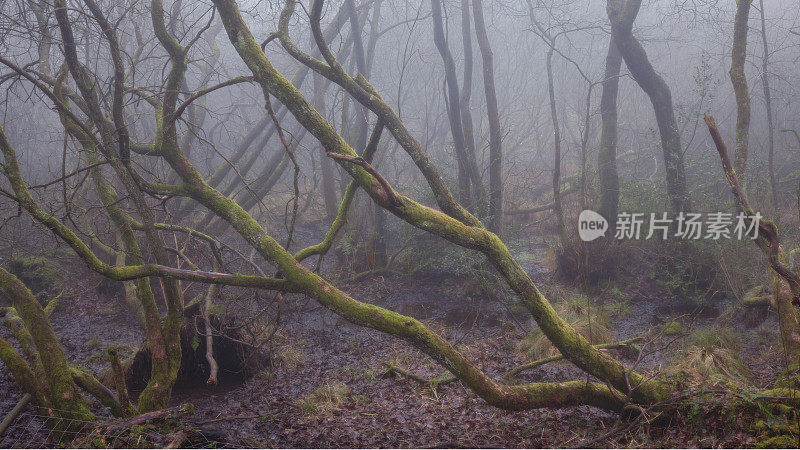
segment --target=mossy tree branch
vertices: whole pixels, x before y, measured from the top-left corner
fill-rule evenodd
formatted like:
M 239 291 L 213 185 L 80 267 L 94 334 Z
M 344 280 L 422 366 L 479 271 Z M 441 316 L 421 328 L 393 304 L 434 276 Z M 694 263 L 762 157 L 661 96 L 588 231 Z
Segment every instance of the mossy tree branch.
M 305 248 L 299 251 L 294 255 L 295 259 L 299 262 L 313 255 L 324 255 L 331 247 L 338 233 L 345 223 L 348 212 L 358 188 L 358 184 L 352 180 L 347 187 L 338 208 L 334 219 L 322 242 Z M 366 147 L 361 157 L 364 162 L 371 163 L 378 146 L 383 128 L 383 123 L 379 119 L 372 132 Z
M 70 372 L 70 368 L 53 329 L 46 317 L 43 309 L 38 301 L 27 287 L 14 275 L 0 267 L 0 288 L 11 300 L 13 305 L 29 332 L 41 361 L 45 377 L 48 384 L 48 397 L 52 406 L 68 415 L 73 413 L 80 414 L 89 414 L 89 410 L 82 401 Z M 19 362 L 14 356 L 6 351 L 9 360 L 14 361 L 17 374 L 22 378 L 28 378 L 34 372 L 26 373 L 24 368 L 19 367 Z M 23 386 L 27 389 L 32 389 L 31 382 L 24 382 Z M 34 392 L 29 392 L 32 396 L 36 399 Z
M 26 361 L 6 340 L 0 338 L 0 359 L 9 371 L 17 384 L 23 392 L 30 394 L 34 405 L 43 408 L 51 408 L 51 404 L 45 395 L 35 375 Z
M 111 391 L 91 374 L 86 371 L 74 367 L 70 367 L 70 373 L 76 385 L 94 397 L 116 417 L 123 417 L 123 410 Z
M 800 355 L 800 314 L 797 308 L 800 304 L 800 276 L 786 266 L 787 258 L 779 238 L 777 226 L 772 221 L 765 219 L 759 219 L 758 224 L 757 236 L 755 242 L 768 259 L 768 264 L 773 274 L 773 287 L 775 294 L 775 305 L 777 310 L 781 335 L 781 340 L 785 351 L 793 361 Z M 738 174 L 731 162 L 728 150 L 712 116 L 706 114 L 704 118 L 708 129 L 720 157 L 722 167 L 737 203 L 745 215 L 745 220 L 749 227 L 753 226 L 753 218 L 757 214 L 750 204 L 747 196 L 739 181 Z M 795 364 L 791 361 L 787 361 L 787 367 Z
M 505 378 L 510 379 L 516 377 L 522 372 L 536 368 L 549 363 L 559 361 L 564 359 L 564 355 L 558 354 L 553 356 L 530 362 L 516 367 L 505 374 Z M 614 343 L 594 345 L 594 347 L 598 349 L 615 349 L 629 346 L 643 340 L 643 337 L 640 336 Z
M 412 139 L 397 116 L 362 77 L 352 80 L 341 68 L 329 52 L 319 30 L 321 2 L 315 3 L 312 18 L 313 31 L 326 61 L 314 70 L 329 71 L 329 75 L 357 93 L 351 95 L 376 113 L 425 174 L 443 212 L 422 205 L 401 195 L 375 170 L 354 162 L 358 155 L 335 130 L 271 64 L 243 21 L 233 0 L 214 0 L 230 40 L 267 96 L 274 96 L 291 112 L 304 128 L 318 139 L 326 151 L 340 159 L 340 164 L 377 204 L 415 227 L 434 233 L 464 247 L 482 252 L 493 263 L 524 302 L 546 334 L 569 360 L 610 385 L 580 382 L 530 384 L 509 386 L 494 381 L 444 339 L 415 319 L 369 304 L 357 301 L 305 267 L 273 238 L 243 207 L 208 184 L 177 144 L 175 127 L 164 128 L 165 119 L 175 112 L 179 90 L 186 68 L 186 50 L 166 31 L 162 2 L 152 0 L 152 20 L 157 38 L 169 55 L 172 64 L 163 98 L 157 110 L 154 153 L 164 158 L 183 183 L 183 192 L 228 223 L 285 278 L 269 284 L 284 291 L 308 295 L 348 320 L 404 339 L 430 356 L 490 404 L 509 409 L 519 409 L 589 404 L 619 410 L 630 397 L 636 402 L 651 403 L 663 398 L 665 391 L 661 385 L 625 368 L 622 364 L 599 352 L 560 318 L 497 236 L 485 230 L 480 222 L 452 199 L 437 170 L 418 143 Z M 21 178 L 15 154 L 3 137 L 4 170 L 20 203 L 26 211 L 69 243 L 90 266 L 121 278 L 131 274 L 127 266 L 121 268 L 102 263 L 72 231 L 36 205 Z M 141 187 L 127 168 L 118 164 L 119 156 L 108 151 L 113 133 L 106 133 L 100 124 L 109 122 L 102 118 L 92 119 L 102 138 L 94 143 L 114 168 L 137 209 L 150 246 L 165 250 L 154 234 L 157 229 L 152 213 L 141 200 Z M 156 378 L 169 386 L 176 355 L 172 336 L 180 322 L 173 317 L 180 296 L 168 298 L 169 311 L 163 326 L 163 348 L 167 371 Z M 157 258 L 155 265 L 136 265 L 143 271 L 155 270 L 160 277 L 174 276 L 176 271 Z M 98 106 L 86 85 L 80 90 L 90 110 Z M 76 63 L 69 68 L 75 79 L 87 74 Z M 65 10 L 60 13 L 59 27 L 65 32 L 67 19 Z M 139 398 L 149 407 L 164 398 Z M 187 271 L 191 277 L 200 277 L 199 271 Z M 203 282 L 213 282 L 216 277 L 210 275 Z M 79 87 L 87 80 L 75 80 Z
M 341 164 L 377 204 L 416 227 L 436 234 L 462 246 L 482 251 L 500 271 L 510 285 L 521 297 L 545 333 L 569 360 L 585 370 L 609 382 L 619 390 L 630 393 L 638 401 L 656 401 L 666 395 L 661 385 L 625 368 L 622 364 L 595 349 L 562 319 L 556 313 L 519 264 L 511 258 L 507 248 L 498 237 L 482 228 L 471 227 L 445 214 L 402 197 L 403 205 L 398 207 L 390 201 L 397 193 L 388 194 L 382 184 L 360 165 Z M 236 229 L 259 250 L 267 252 L 261 256 L 273 261 L 287 278 L 287 285 L 313 297 L 352 321 L 370 326 L 410 341 L 436 359 L 468 385 L 491 402 L 499 392 L 486 386 L 491 380 L 470 364 L 464 364 L 463 357 L 454 355 L 446 342 L 413 319 L 404 317 L 377 307 L 357 302 L 298 264 L 296 260 L 264 233 L 263 229 L 237 209 L 238 205 L 221 198 L 201 182 L 190 189 L 198 189 L 196 197 L 201 203 L 225 216 Z M 357 156 L 332 127 L 270 63 L 246 26 L 235 2 L 228 0 L 215 0 L 217 7 L 231 41 L 267 95 L 273 95 L 289 108 L 295 118 L 319 140 L 328 152 L 353 157 Z M 197 176 L 189 167 L 172 163 L 174 169 L 183 172 L 184 183 Z M 372 311 L 381 311 L 375 316 L 371 315 Z
M 122 183 L 145 227 L 145 236 L 157 264 L 167 266 L 170 260 L 156 231 L 152 225 L 155 221 L 152 211 L 147 204 L 137 179 L 141 179 L 132 168 L 129 158 L 124 120 L 120 111 L 115 111 L 113 128 L 105 118 L 95 83 L 87 70 L 81 63 L 77 54 L 75 40 L 65 0 L 56 0 L 54 11 L 64 45 L 65 62 L 74 81 L 87 105 L 87 115 L 100 132 L 102 145 L 97 145 L 97 149 L 108 159 L 117 176 Z M 167 278 L 162 284 L 168 309 L 166 318 L 158 329 L 154 326 L 148 330 L 148 337 L 153 353 L 150 381 L 139 397 L 139 407 L 144 411 L 163 408 L 168 400 L 170 392 L 176 378 L 180 360 L 179 332 L 183 315 L 181 294 L 175 281 Z M 163 117 L 172 113 L 185 66 L 179 63 L 170 72 L 167 82 L 165 100 L 160 108 L 156 108 L 156 119 L 159 124 L 163 124 Z M 163 11 L 160 2 L 154 1 L 150 8 L 156 35 L 172 57 L 177 56 L 171 42 L 165 42 L 166 31 L 157 25 L 163 25 Z M 158 151 L 163 138 L 159 132 L 154 147 Z M 120 50 L 114 46 L 113 37 L 109 41 L 112 55 Z M 168 140 L 174 137 L 174 127 L 164 134 Z M 110 150 L 115 142 L 120 145 L 118 153 Z M 115 67 L 118 88 L 120 71 Z M 122 95 L 116 87 L 117 96 Z M 121 64 L 121 58 L 114 63 Z M 92 133 L 84 130 L 88 136 Z
M 404 125 L 393 109 L 389 106 L 363 77 L 352 78 L 345 72 L 328 47 L 321 30 L 320 21 L 323 2 L 315 2 L 312 8 L 311 21 L 312 32 L 318 47 L 327 64 L 303 52 L 290 40 L 288 26 L 296 5 L 296 0 L 287 0 L 285 7 L 281 14 L 279 24 L 280 41 L 289 54 L 300 62 L 343 88 L 359 102 L 379 117 L 401 146 L 410 156 L 428 182 L 439 206 L 445 213 L 466 224 L 482 227 L 481 222 L 456 201 L 427 152 Z

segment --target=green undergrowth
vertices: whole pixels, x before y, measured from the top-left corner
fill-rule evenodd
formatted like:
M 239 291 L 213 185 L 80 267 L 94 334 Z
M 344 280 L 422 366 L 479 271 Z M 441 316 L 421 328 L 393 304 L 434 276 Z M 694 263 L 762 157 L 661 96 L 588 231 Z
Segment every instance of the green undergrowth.
M 36 297 L 38 301 L 44 305 L 51 299 L 57 295 L 63 282 L 64 271 L 55 254 L 34 255 L 22 252 L 13 252 L 9 257 L 2 261 L 2 265 L 10 272 L 19 278 L 32 292 Z
M 718 442 L 712 447 L 777 448 L 798 448 L 798 432 L 797 411 L 787 406 L 763 401 L 760 397 L 765 393 L 751 387 L 738 388 L 732 386 L 728 389 L 696 389 L 694 395 L 687 395 L 677 410 L 663 416 L 664 420 L 662 424 L 674 430 L 677 426 L 689 442 L 698 442 L 688 447 L 710 447 L 699 443 L 706 442 Z M 663 441 L 658 439 L 652 443 L 658 446 L 663 445 Z M 728 444 L 722 444 L 728 439 Z
M 604 265 L 616 265 L 613 279 L 623 286 L 633 282 L 640 286 L 643 281 L 667 295 L 701 307 L 716 296 L 741 299 L 751 287 L 768 282 L 763 255 L 750 239 L 738 239 L 733 232 L 732 225 L 730 238 L 711 239 L 706 235 L 707 229 L 703 226 L 699 239 L 677 236 L 677 214 L 670 211 L 670 203 L 663 188 L 646 180 L 626 180 L 620 187 L 619 213 L 641 213 L 643 222 L 639 239 L 610 239 L 614 243 L 599 254 L 590 254 L 590 267 L 602 260 Z M 717 195 L 697 197 L 692 206 L 693 212 L 702 213 L 701 221 L 705 222 L 708 212 L 731 212 L 729 201 Z M 660 218 L 665 211 L 673 223 L 666 240 L 657 229 L 653 236 L 647 239 L 651 213 Z M 615 230 L 610 230 L 607 234 L 613 238 Z M 590 250 L 598 245 L 591 244 L 586 247 Z M 615 258 L 603 259 L 605 253 Z
M 756 439 L 753 444 L 753 448 L 796 448 L 800 447 L 800 433 L 798 427 L 797 415 L 798 411 L 790 408 L 784 405 L 784 408 L 775 408 L 773 404 L 771 408 L 761 406 L 758 411 L 761 417 L 755 418 L 749 427 L 749 431 L 755 435 Z
M 663 248 L 654 251 L 651 270 L 648 277 L 653 283 L 662 289 L 665 294 L 671 297 L 680 299 L 696 306 L 703 306 L 712 298 L 723 296 L 734 296 L 738 287 L 732 283 L 741 281 L 740 276 L 731 273 L 732 269 L 726 261 L 725 254 L 730 244 L 719 244 L 702 241 L 669 241 L 662 244 Z

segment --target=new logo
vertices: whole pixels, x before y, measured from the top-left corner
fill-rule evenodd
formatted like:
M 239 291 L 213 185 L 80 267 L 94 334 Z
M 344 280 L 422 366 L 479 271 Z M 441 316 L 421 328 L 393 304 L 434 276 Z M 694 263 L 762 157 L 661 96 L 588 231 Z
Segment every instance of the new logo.
M 583 210 L 580 214 L 578 220 L 578 231 L 580 239 L 587 242 L 592 241 L 604 235 L 609 227 L 608 221 L 601 215 L 591 210 Z

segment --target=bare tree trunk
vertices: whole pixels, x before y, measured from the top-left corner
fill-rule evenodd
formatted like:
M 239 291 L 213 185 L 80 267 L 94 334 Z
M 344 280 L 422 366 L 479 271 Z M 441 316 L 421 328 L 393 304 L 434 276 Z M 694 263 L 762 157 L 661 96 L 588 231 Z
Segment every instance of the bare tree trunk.
M 220 187 L 231 171 L 245 156 L 253 143 L 262 133 L 266 133 L 245 163 L 241 165 L 241 175 L 245 176 L 253 166 L 259 155 L 263 150 L 275 131 L 274 125 L 269 117 L 265 114 L 245 135 L 237 146 L 233 156 L 222 162 L 209 179 L 210 186 L 221 190 L 223 194 L 229 195 L 241 185 L 242 180 L 237 176 L 225 188 Z M 337 34 L 346 21 L 346 7 L 341 7 L 333 20 L 324 31 L 325 42 L 330 42 Z M 298 88 L 302 86 L 310 70 L 307 66 L 302 66 L 295 73 L 290 82 Z M 207 213 L 198 221 L 200 229 L 207 225 L 213 220 L 213 215 Z M 288 111 L 280 104 L 275 106 L 278 120 L 282 121 Z M 353 40 L 349 38 L 344 44 L 341 57 L 346 58 Z M 326 80 L 324 84 L 326 90 L 330 81 Z M 180 204 L 182 210 L 186 200 L 182 200 Z
M 729 73 L 736 99 L 737 107 L 737 115 L 735 141 L 735 169 L 738 175 L 744 181 L 748 154 L 750 118 L 750 97 L 744 68 L 746 55 L 749 13 L 752 0 L 738 0 L 734 23 L 733 43 L 731 53 L 732 59 Z
M 49 30 L 48 17 L 49 6 L 47 1 L 41 0 L 30 0 L 29 4 L 36 18 L 38 31 L 41 36 L 37 47 L 39 62 L 39 71 L 46 75 L 51 75 L 50 60 L 50 55 L 52 44 L 52 37 Z
M 386 219 L 387 213 L 381 208 L 373 204 L 373 246 L 374 264 L 376 268 L 381 268 L 386 266 L 388 261 L 387 246 L 387 236 Z M 364 76 L 368 79 L 370 78 L 375 58 L 375 48 L 379 37 L 382 0 L 376 0 L 373 7 L 370 30 L 370 34 L 366 51 L 366 69 Z M 378 166 L 377 161 L 374 166 Z
M 94 1 L 84 1 L 101 28 L 108 42 L 114 68 L 112 124 L 105 120 L 94 79 L 79 60 L 73 31 L 65 0 L 56 0 L 54 12 L 62 38 L 66 65 L 87 105 L 87 115 L 95 127 L 99 130 L 103 143 L 100 149 L 125 187 L 127 193 L 142 221 L 145 236 L 157 264 L 169 266 L 169 259 L 161 239 L 154 226 L 155 218 L 132 174 L 130 163 L 130 139 L 122 111 L 124 94 L 123 83 L 124 72 L 123 61 L 116 34 Z M 168 309 L 162 327 L 156 317 L 152 330 L 148 330 L 148 340 L 153 349 L 150 381 L 139 397 L 139 407 L 145 410 L 155 409 L 167 403 L 179 369 L 181 354 L 179 333 L 183 314 L 182 296 L 175 280 L 162 280 L 163 291 Z M 159 112 L 161 118 L 170 116 L 174 111 L 185 72 L 185 52 L 174 51 L 169 55 L 173 61 Z M 162 4 L 154 0 L 151 15 L 151 19 L 160 43 L 175 50 L 180 46 L 170 38 L 165 26 Z M 167 147 L 177 147 L 177 133 L 174 126 L 160 134 L 158 146 Z M 112 147 L 119 151 L 111 152 Z
M 622 57 L 616 46 L 614 37 L 612 36 L 609 43 L 601 95 L 600 109 L 602 124 L 600 142 L 600 147 L 598 153 L 598 170 L 600 186 L 599 213 L 607 219 L 611 230 L 616 229 L 616 219 L 618 214 L 619 196 L 619 180 L 616 160 L 617 140 L 617 98 Z
M 527 2 L 531 24 L 538 30 L 538 33 L 548 46 L 548 50 L 546 56 L 546 68 L 550 111 L 553 128 L 554 150 L 554 167 L 552 175 L 553 205 L 553 210 L 556 217 L 559 236 L 562 247 L 566 249 L 569 243 L 569 239 L 566 228 L 561 199 L 561 132 L 558 117 L 555 95 L 554 77 L 552 66 L 552 58 L 555 51 L 556 41 L 557 35 L 553 35 L 545 28 L 540 24 L 536 17 L 535 10 L 531 0 L 527 0 Z
M 560 127 L 558 119 L 553 78 L 552 62 L 552 58 L 554 51 L 554 44 L 551 40 L 546 59 L 546 67 L 548 82 L 548 89 L 551 117 L 553 125 L 554 153 L 554 165 L 552 177 L 553 195 L 554 200 L 553 205 L 553 210 L 556 216 L 560 241 L 565 248 L 568 246 L 569 241 L 564 218 L 560 189 L 561 181 L 561 144 Z
M 612 34 L 615 38 L 615 43 L 634 79 L 651 100 L 659 130 L 665 163 L 667 193 L 675 211 L 689 211 L 691 207 L 686 185 L 683 151 L 674 113 L 670 89 L 648 60 L 645 50 L 632 33 L 632 27 L 641 5 L 641 0 L 607 0 L 607 11 L 612 27 Z
M 368 45 L 373 51 L 368 55 L 364 46 L 362 37 L 363 25 L 359 19 L 353 0 L 346 0 L 351 26 L 351 34 L 353 38 L 354 53 L 357 70 L 365 79 L 369 79 L 372 64 L 368 59 L 374 57 L 374 42 L 377 38 L 377 21 L 380 15 L 374 16 Z M 386 264 L 385 220 L 378 208 L 373 208 L 373 231 L 369 239 L 369 246 L 373 251 L 373 265 L 382 267 Z M 354 147 L 362 151 L 366 148 L 368 134 L 367 109 L 363 104 L 357 104 L 356 111 L 358 127 Z
M 768 129 L 768 166 L 770 187 L 772 204 L 775 210 L 779 209 L 778 195 L 774 170 L 774 126 L 771 101 L 771 94 L 769 82 L 768 66 L 769 52 L 766 30 L 764 4 L 763 0 L 759 0 L 760 4 L 760 12 L 761 30 L 763 50 L 762 67 L 762 84 L 764 92 Z
M 461 27 L 464 58 L 463 76 L 461 90 L 460 101 L 462 124 L 465 140 L 465 144 L 467 151 L 475 152 L 475 143 L 473 126 L 470 109 L 470 105 L 472 90 L 473 66 L 473 55 L 470 17 L 468 0 L 461 0 Z
M 503 210 L 503 187 L 502 168 L 503 162 L 501 130 L 494 79 L 493 54 L 486 31 L 481 0 L 473 0 L 473 13 L 477 38 L 482 57 L 483 71 L 483 79 L 490 135 L 489 146 L 490 191 L 489 212 L 490 218 L 488 228 L 499 236 L 502 232 Z
M 471 203 L 470 179 L 466 167 L 465 147 L 459 103 L 459 95 L 453 59 L 447 44 L 443 29 L 443 23 L 440 0 L 431 0 L 434 30 L 434 42 L 444 62 L 447 107 L 447 111 L 457 159 L 458 173 L 459 199 L 462 204 L 468 207 Z
M 322 179 L 322 185 L 324 202 L 328 221 L 332 221 L 335 217 L 337 212 L 338 206 L 335 181 L 334 180 L 334 170 L 331 160 L 325 156 L 324 149 L 321 148 L 321 156 L 320 160 Z M 322 76 L 315 73 L 313 74 L 314 90 L 314 106 L 321 115 L 325 116 L 326 112 L 325 95 L 325 90 L 326 84 Z
M 441 7 L 441 0 L 431 0 L 434 28 L 434 42 L 444 62 L 448 103 L 448 116 L 459 166 L 459 186 L 461 203 L 468 205 L 472 204 L 471 186 L 475 188 L 477 192 L 481 187 L 481 182 L 474 153 L 470 156 L 468 152 L 463 129 L 463 124 L 461 116 L 460 96 L 454 61 L 447 45 L 443 23 Z
M 475 142 L 473 122 L 470 107 L 472 91 L 473 67 L 473 55 L 471 29 L 470 23 L 469 0 L 461 0 L 461 26 L 464 57 L 463 79 L 461 89 L 460 101 L 462 128 L 464 134 L 465 148 L 468 158 L 475 160 L 477 168 L 477 152 Z M 476 178 L 471 179 L 473 183 L 472 190 L 474 194 L 475 210 L 481 215 L 486 214 L 486 199 L 479 170 Z
M 587 181 L 588 159 L 588 143 L 591 130 L 591 99 L 595 83 L 589 83 L 585 100 L 584 119 L 584 125 L 581 137 L 581 163 L 580 186 L 580 201 L 581 209 L 587 209 L 589 203 Z
M 354 0 L 346 0 L 346 4 L 348 11 L 351 28 L 351 34 L 353 41 L 354 55 L 358 72 L 367 78 L 367 68 L 365 51 L 362 38 L 362 27 L 354 4 Z M 356 148 L 363 149 L 366 145 L 368 129 L 367 114 L 367 108 L 359 104 L 356 108 L 356 112 L 358 127 L 355 142 Z

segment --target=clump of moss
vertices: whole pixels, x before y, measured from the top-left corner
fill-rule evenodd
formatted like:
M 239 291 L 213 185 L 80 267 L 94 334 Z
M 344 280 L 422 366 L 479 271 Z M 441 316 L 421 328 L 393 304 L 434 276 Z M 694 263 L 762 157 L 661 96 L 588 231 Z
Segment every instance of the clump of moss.
M 754 448 L 760 448 L 764 449 L 769 448 L 798 448 L 799 443 L 797 438 L 789 435 L 781 435 L 768 438 L 754 443 Z
M 681 324 L 676 321 L 671 321 L 665 325 L 663 331 L 664 335 L 669 336 L 675 336 L 683 333 L 683 329 Z
M 743 362 L 739 354 L 740 345 L 734 335 L 727 329 L 716 327 L 706 327 L 693 331 L 687 341 L 687 346 L 677 355 L 672 371 L 684 375 L 698 383 L 706 383 L 710 381 L 733 382 L 741 384 L 753 375 Z
M 341 406 L 349 393 L 349 388 L 343 383 L 338 382 L 334 383 L 324 383 L 318 387 L 301 401 L 299 406 L 304 414 L 311 416 L 328 414 Z
M 750 307 L 754 307 L 767 306 L 771 304 L 772 295 L 764 290 L 763 285 L 757 285 L 752 288 L 746 292 L 742 298 L 741 303 L 745 306 Z
M 555 305 L 557 313 L 593 345 L 607 343 L 611 341 L 613 337 L 609 327 L 609 321 L 608 314 L 601 308 L 590 306 L 586 297 L 578 295 Z M 539 359 L 553 356 L 559 352 L 543 333 L 539 327 L 524 337 L 517 346 L 517 350 L 522 352 L 534 359 Z
M 4 265 L 7 270 L 16 276 L 30 289 L 40 303 L 45 304 L 56 295 L 63 281 L 63 270 L 61 266 L 55 259 L 43 256 L 38 256 L 20 252 L 14 252 L 9 258 L 4 261 Z

